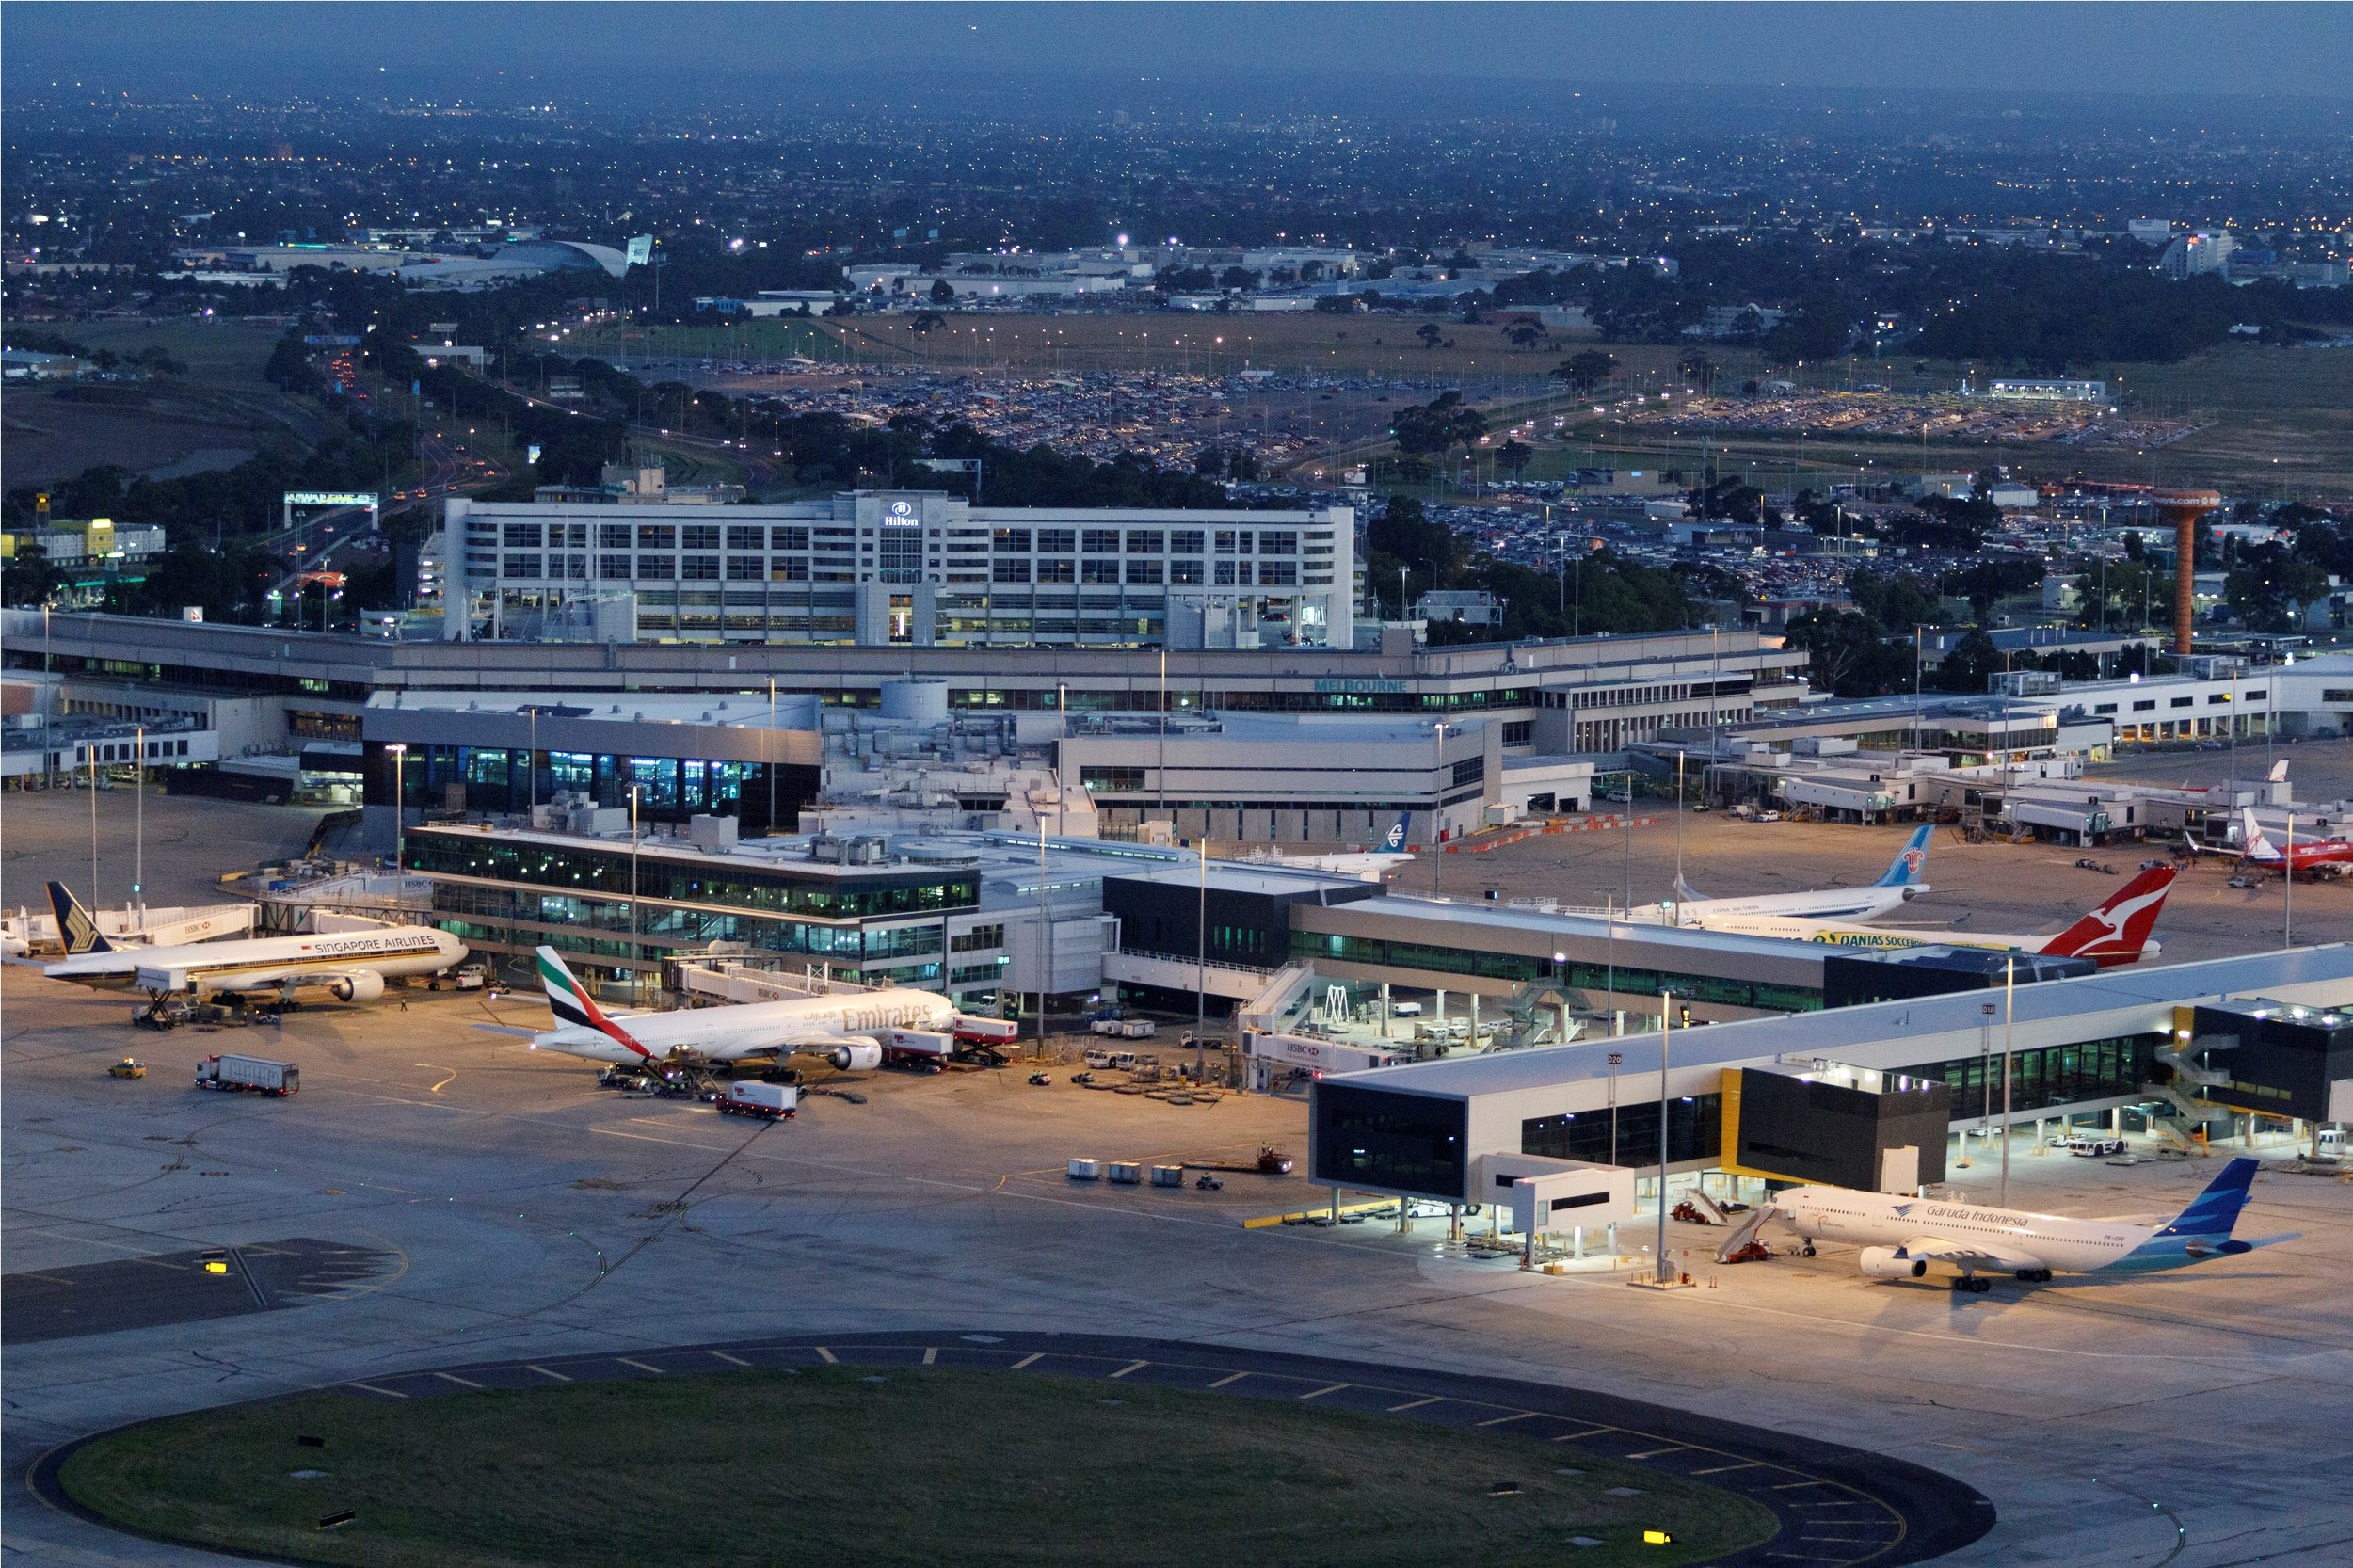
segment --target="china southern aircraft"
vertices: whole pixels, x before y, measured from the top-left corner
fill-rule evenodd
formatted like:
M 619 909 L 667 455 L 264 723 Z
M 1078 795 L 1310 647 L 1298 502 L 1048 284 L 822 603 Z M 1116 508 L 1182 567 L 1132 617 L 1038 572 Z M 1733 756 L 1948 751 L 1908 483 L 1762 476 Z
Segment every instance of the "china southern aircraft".
M 398 925 L 340 933 L 302 935 L 152 947 L 120 947 L 99 933 L 87 911 L 63 885 L 52 881 L 48 888 L 71 956 L 43 968 L 45 976 L 102 989 L 138 988 L 158 999 L 182 994 L 198 997 L 274 993 L 290 1001 L 298 988 L 324 987 L 338 1000 L 367 1003 L 383 996 L 388 977 L 439 974 L 464 959 L 467 950 L 460 938 L 429 926 Z
M 947 997 L 920 989 L 894 988 L 666 1012 L 613 1015 L 602 1012 L 551 947 L 536 949 L 538 971 L 556 1028 L 536 1032 L 483 1024 L 476 1028 L 528 1037 L 533 1050 L 549 1050 L 598 1062 L 659 1068 L 681 1061 L 722 1063 L 804 1053 L 821 1057 L 842 1070 L 878 1067 L 888 1056 L 936 1058 L 947 1054 L 949 1040 L 1004 1043 L 1016 1035 L 1014 1022 L 964 1016 Z
M 2056 1273 L 2136 1273 L 2175 1269 L 2297 1239 L 2296 1232 L 2243 1240 L 2233 1236 L 2259 1161 L 2237 1157 L 2176 1216 L 2079 1219 L 1828 1187 L 1801 1187 L 1776 1193 L 1760 1212 L 1760 1222 L 1776 1222 L 1795 1231 L 1810 1247 L 1817 1240 L 1864 1243 L 1858 1261 L 1863 1274 L 1875 1279 L 1924 1279 L 1931 1263 L 1957 1270 L 1954 1290 L 1983 1292 L 1992 1285 L 1988 1273 L 2008 1273 L 2022 1281 L 2047 1281 Z
M 1923 881 L 1934 830 L 1932 824 L 1923 824 L 1915 830 L 1878 881 L 1864 887 L 1729 898 L 1706 898 L 1678 879 L 1678 911 L 1683 924 L 1708 927 L 1716 920 L 1748 916 L 1866 920 L 1897 907 L 1910 899 L 1931 889 Z

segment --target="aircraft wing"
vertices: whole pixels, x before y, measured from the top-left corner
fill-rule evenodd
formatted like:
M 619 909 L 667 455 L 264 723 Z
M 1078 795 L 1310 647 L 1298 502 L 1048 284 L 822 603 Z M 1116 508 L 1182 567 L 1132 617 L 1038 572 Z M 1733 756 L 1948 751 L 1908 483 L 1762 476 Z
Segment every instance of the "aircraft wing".
M 1930 1235 L 1909 1239 L 1902 1246 L 1906 1256 L 1972 1270 L 2031 1271 L 2045 1267 L 2042 1260 L 2020 1251 L 1986 1246 L 1977 1242 L 1966 1242 Z

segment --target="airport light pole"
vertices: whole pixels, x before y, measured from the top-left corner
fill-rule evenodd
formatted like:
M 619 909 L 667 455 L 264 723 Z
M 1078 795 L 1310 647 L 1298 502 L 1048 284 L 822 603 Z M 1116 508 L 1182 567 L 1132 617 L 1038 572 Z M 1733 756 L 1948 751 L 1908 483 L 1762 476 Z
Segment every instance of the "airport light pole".
M 767 776 L 768 796 L 766 833 L 773 836 L 776 826 L 776 680 L 773 675 L 768 678 L 769 698 L 769 728 L 763 742 L 764 772 Z
M 392 756 L 395 771 L 394 809 L 394 844 L 393 870 L 397 875 L 403 868 L 403 831 L 405 824 L 405 743 L 391 743 L 384 749 Z
M 135 878 L 132 892 L 143 910 L 143 810 L 146 767 L 144 724 L 136 728 L 135 754 L 137 760 L 135 775 Z
M 2282 851 L 2283 906 L 2283 928 L 2282 946 L 2287 949 L 2293 947 L 2293 859 L 2295 844 L 2294 832 L 2295 814 L 2292 809 L 2287 815 L 2285 840 Z M 95 864 L 95 849 L 92 856 Z
M 1673 1002 L 1673 991 L 1661 990 L 1661 1036 L 1659 1159 L 1657 1199 L 1657 1240 L 1655 1260 L 1654 1283 L 1663 1286 L 1667 1281 L 1666 1249 L 1667 1191 L 1669 1153 L 1669 1091 L 1668 1086 Z
M 1434 724 L 1437 756 L 1435 802 L 1433 842 L 1433 898 L 1438 897 L 1442 887 L 1443 859 L 1445 834 L 1444 815 L 1448 776 L 1442 739 L 1449 727 L 1441 719 Z
M 93 905 L 100 902 L 99 883 L 100 841 L 97 796 L 99 787 L 98 778 L 99 745 L 94 740 L 86 745 L 88 781 L 90 809 L 90 830 L 91 860 L 90 888 Z
M 1206 837 L 1197 847 L 1198 885 L 1196 919 L 1196 1026 L 1194 1033 L 1196 1051 L 1196 1084 L 1202 1082 L 1205 1066 L 1206 997 L 1206 872 L 1208 854 L 1208 841 Z
M 642 958 L 642 920 L 639 893 L 640 819 L 639 807 L 640 784 L 634 781 L 630 784 L 631 852 L 631 947 L 629 979 L 631 1000 L 633 1005 L 639 998 L 639 962 Z
M 2002 1060 L 2002 1087 L 2004 1111 L 1997 1207 L 2007 1208 L 2007 1190 L 2010 1154 L 2012 1097 L 2011 1089 L 2011 1065 L 2014 1036 L 2014 978 L 2015 953 L 2006 959 L 2004 994 L 2005 1037 Z
M 1618 1070 L 1623 1065 L 1624 1056 L 1620 1051 L 1608 1052 L 1609 1079 L 1609 1100 L 1610 1133 L 1610 1163 L 1614 1168 L 1618 1163 L 1618 1128 L 1619 1125 L 1616 1086 Z

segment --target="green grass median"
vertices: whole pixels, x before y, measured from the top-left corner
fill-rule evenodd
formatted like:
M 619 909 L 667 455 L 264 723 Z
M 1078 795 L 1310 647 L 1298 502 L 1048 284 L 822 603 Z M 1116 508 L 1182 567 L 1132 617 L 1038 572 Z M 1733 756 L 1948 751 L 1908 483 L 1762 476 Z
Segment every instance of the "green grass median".
M 936 1368 L 820 1368 L 574 1384 L 388 1403 L 331 1392 L 164 1420 L 102 1438 L 70 1457 L 59 1479 L 72 1498 L 114 1522 L 174 1541 L 372 1568 L 501 1568 L 520 1564 L 815 1565 L 882 1568 L 936 1564 L 1308 1568 L 1321 1564 L 1676 1563 L 1702 1560 L 1766 1538 L 1774 1527 L 1766 1511 L 1736 1496 L 1530 1441 L 1301 1404 L 1098 1381 Z M 1673 1545 L 1641 1544 L 1644 1529 L 1665 1529 Z M 352 1522 L 323 1531 L 320 1520 L 349 1511 Z

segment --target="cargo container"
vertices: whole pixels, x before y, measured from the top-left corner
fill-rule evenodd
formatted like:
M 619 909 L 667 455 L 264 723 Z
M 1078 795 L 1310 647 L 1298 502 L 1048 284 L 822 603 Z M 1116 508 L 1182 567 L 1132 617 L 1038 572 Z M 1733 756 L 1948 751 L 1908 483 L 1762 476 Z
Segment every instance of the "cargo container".
M 759 1116 L 773 1119 L 790 1119 L 796 1113 L 799 1090 L 795 1085 L 757 1081 L 737 1081 L 728 1085 L 725 1095 L 715 1104 L 721 1113 Z
M 198 1064 L 194 1081 L 199 1088 L 220 1090 L 233 1090 L 284 1096 L 298 1093 L 299 1082 L 298 1068 L 293 1064 L 237 1054 L 223 1054 L 208 1057 Z

